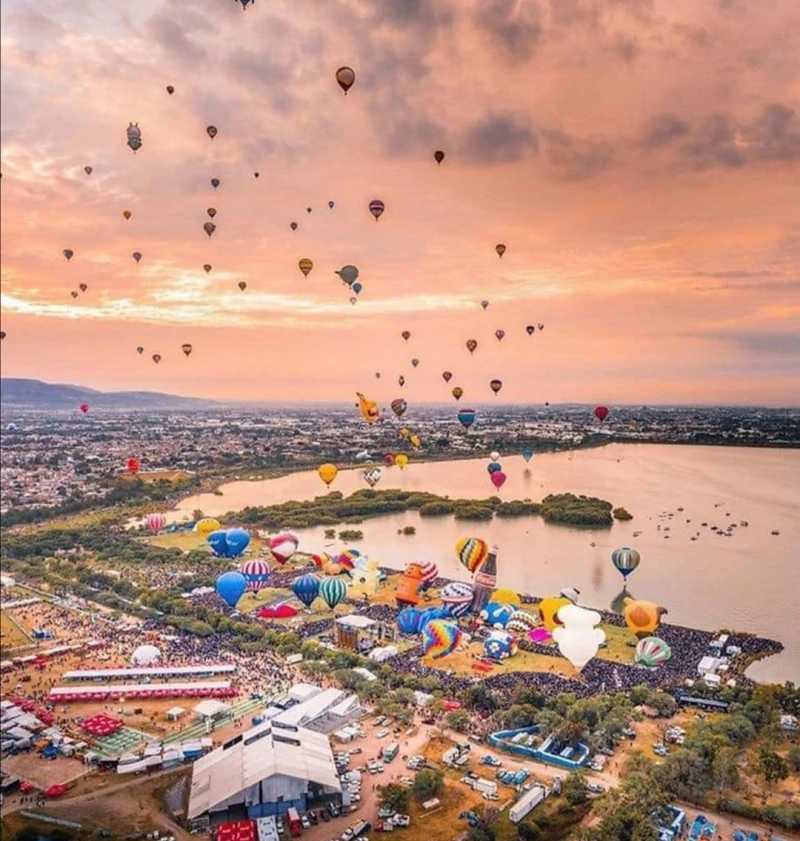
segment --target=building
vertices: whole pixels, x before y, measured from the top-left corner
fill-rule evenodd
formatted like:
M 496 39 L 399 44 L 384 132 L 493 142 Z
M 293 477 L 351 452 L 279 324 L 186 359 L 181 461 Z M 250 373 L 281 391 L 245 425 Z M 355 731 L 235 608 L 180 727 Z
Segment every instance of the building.
M 264 715 L 277 725 L 284 727 L 301 727 L 328 735 L 357 720 L 364 714 L 358 696 L 333 688 L 322 690 L 315 686 L 319 691 L 314 694 L 304 693 L 308 696 L 305 701 L 289 706 L 285 709 L 268 708 Z
M 697 668 L 697 672 L 700 677 L 704 677 L 709 674 L 712 674 L 716 672 L 720 662 L 719 658 L 708 655 L 702 658 L 698 664 Z
M 654 816 L 657 826 L 659 841 L 675 841 L 684 835 L 687 827 L 687 817 L 685 812 L 681 809 L 672 805 L 666 805 L 662 811 Z
M 327 736 L 304 728 L 279 726 L 272 722 L 267 722 L 235 737 L 195 763 L 193 770 L 188 815 L 190 821 L 208 814 L 212 823 L 282 814 L 292 806 L 302 813 L 319 804 L 341 799 L 341 785 L 337 775 L 332 751 Z
M 337 647 L 357 651 L 366 651 L 377 645 L 393 641 L 396 636 L 396 628 L 394 623 L 378 621 L 357 613 L 353 613 L 336 619 L 334 625 L 334 641 Z

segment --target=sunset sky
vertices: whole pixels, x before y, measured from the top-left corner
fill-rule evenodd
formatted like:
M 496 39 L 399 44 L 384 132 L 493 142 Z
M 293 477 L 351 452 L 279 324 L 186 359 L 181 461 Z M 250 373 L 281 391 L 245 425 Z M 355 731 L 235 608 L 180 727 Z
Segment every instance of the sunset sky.
M 505 402 L 702 403 L 798 404 L 800 348 L 800 2 L 787 0 L 258 0 L 245 11 L 233 0 L 98 2 L 94 0 L 3 0 L 2 14 L 2 374 L 113 389 L 144 389 L 218 398 L 352 400 L 355 389 L 381 400 L 445 401 L 453 384 L 465 388 L 464 404 L 493 400 L 488 381 L 498 377 Z M 334 271 L 348 262 L 359 266 L 363 288 L 356 306 Z M 355 68 L 357 82 L 345 97 L 333 78 L 341 64 Z M 143 146 L 135 155 L 125 144 L 128 123 L 141 127 Z M 209 205 L 218 209 L 214 236 L 203 233 Z M 377 224 L 367 206 L 378 197 L 387 209 Z M 305 256 L 315 263 L 307 279 L 296 265 Z M 469 337 L 480 343 L 473 357 L 463 345 Z M 436 148 L 447 153 L 441 167 L 432 158 Z M 189 360 L 180 351 L 183 341 L 195 347 Z M 526 324 L 546 324 L 529 338 Z

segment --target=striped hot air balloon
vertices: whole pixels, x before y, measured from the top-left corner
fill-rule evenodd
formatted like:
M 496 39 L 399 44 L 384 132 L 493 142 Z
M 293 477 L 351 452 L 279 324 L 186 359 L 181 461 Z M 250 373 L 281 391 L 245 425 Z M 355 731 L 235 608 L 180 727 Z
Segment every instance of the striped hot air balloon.
M 516 632 L 520 634 L 527 634 L 539 625 L 539 621 L 537 617 L 523 610 L 516 610 L 506 623 L 505 628 L 507 630 Z
M 433 620 L 425 625 L 422 631 L 424 655 L 436 659 L 446 656 L 454 650 L 462 638 L 462 632 L 456 623 L 443 620 Z
M 319 578 L 312 574 L 305 574 L 294 580 L 291 585 L 291 590 L 295 595 L 308 609 L 319 594 L 320 584 Z
M 472 585 L 466 582 L 453 581 L 447 584 L 441 591 L 441 598 L 443 606 L 445 606 L 450 614 L 455 617 L 460 617 L 466 615 L 470 608 L 474 597 L 474 590 Z
M 166 524 L 166 516 L 162 513 L 152 513 L 147 517 L 146 524 L 152 534 L 157 534 Z
M 327 577 L 320 582 L 319 589 L 319 596 L 322 597 L 330 609 L 334 609 L 344 598 L 347 591 L 347 587 L 345 583 L 341 578 L 333 577 Z
M 247 582 L 247 591 L 253 592 L 257 592 L 267 587 L 270 571 L 269 567 L 266 561 L 262 559 L 253 559 L 244 564 L 240 569 Z
M 483 564 L 488 554 L 488 545 L 485 541 L 475 538 L 462 538 L 456 545 L 456 553 L 461 563 L 469 572 L 473 573 Z
M 625 580 L 640 564 L 641 558 L 639 552 L 633 548 L 623 547 L 613 551 L 611 556 L 612 562 L 615 567 L 622 575 Z
M 422 571 L 422 583 L 421 590 L 425 591 L 425 590 L 429 589 L 438 576 L 438 569 L 437 565 L 429 561 L 419 563 Z
M 412 635 L 420 632 L 420 627 L 421 613 L 417 608 L 407 607 L 399 612 L 397 616 L 397 623 L 400 633 L 406 635 Z
M 650 636 L 639 641 L 636 647 L 634 655 L 634 661 L 649 668 L 655 668 L 667 662 L 672 657 L 672 651 L 668 644 L 658 637 Z

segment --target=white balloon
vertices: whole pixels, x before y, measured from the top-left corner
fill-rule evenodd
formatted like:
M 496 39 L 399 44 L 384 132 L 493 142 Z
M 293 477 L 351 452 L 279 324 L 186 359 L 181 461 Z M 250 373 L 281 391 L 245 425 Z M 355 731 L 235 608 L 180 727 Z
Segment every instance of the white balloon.
M 500 456 L 499 452 L 493 450 L 490 454 L 490 458 L 492 462 L 496 463 L 499 460 Z
M 605 632 L 596 626 L 600 623 L 601 617 L 599 613 L 574 605 L 566 605 L 557 612 L 558 619 L 564 624 L 553 630 L 552 635 L 558 646 L 561 654 L 565 657 L 580 671 L 596 654 L 601 644 L 606 638 Z
M 155 646 L 146 644 L 140 646 L 135 649 L 132 655 L 131 660 L 134 665 L 141 666 L 148 666 L 158 661 L 161 657 L 161 651 Z

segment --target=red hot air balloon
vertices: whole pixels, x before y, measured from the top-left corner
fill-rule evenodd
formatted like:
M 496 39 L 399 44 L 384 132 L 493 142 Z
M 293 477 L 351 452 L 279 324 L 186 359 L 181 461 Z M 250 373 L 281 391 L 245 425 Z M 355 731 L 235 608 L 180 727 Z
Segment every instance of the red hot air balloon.
M 134 475 L 139 471 L 140 465 L 140 460 L 134 457 L 132 457 L 127 459 L 126 466 L 128 472 Z
M 158 364 L 161 360 L 161 358 L 162 358 L 160 354 L 153 354 L 152 358 L 154 362 L 154 363 Z
M 216 136 L 218 132 L 217 128 L 213 125 L 209 125 L 206 130 L 209 137 L 213 140 Z
M 388 454 L 384 456 L 384 461 L 386 465 L 391 466 L 395 464 L 395 459 L 393 454 Z
M 173 95 L 175 90 L 173 86 L 171 85 L 166 85 L 166 90 L 169 95 Z
M 466 347 L 472 355 L 476 349 L 478 345 L 478 341 L 471 339 L 466 342 Z
M 493 379 L 490 383 L 490 387 L 493 392 L 497 395 L 502 388 L 503 384 L 501 380 L 497 379 Z
M 88 413 L 89 409 L 90 408 L 88 404 L 84 403 L 79 406 L 80 411 L 84 414 Z
M 490 474 L 490 478 L 493 484 L 498 490 L 502 487 L 505 482 L 507 478 L 505 474 L 501 471 L 497 471 Z
M 608 416 L 609 412 L 608 408 L 604 406 L 598 406 L 594 411 L 594 415 L 602 422 Z
M 407 341 L 410 337 L 411 335 L 410 331 L 406 330 L 404 330 L 401 334 L 402 338 Z
M 442 375 L 443 379 L 447 382 L 449 383 L 453 375 L 450 371 L 444 371 Z
M 377 199 L 373 200 L 369 203 L 369 209 L 377 222 L 383 213 L 385 209 L 385 205 L 383 201 Z

